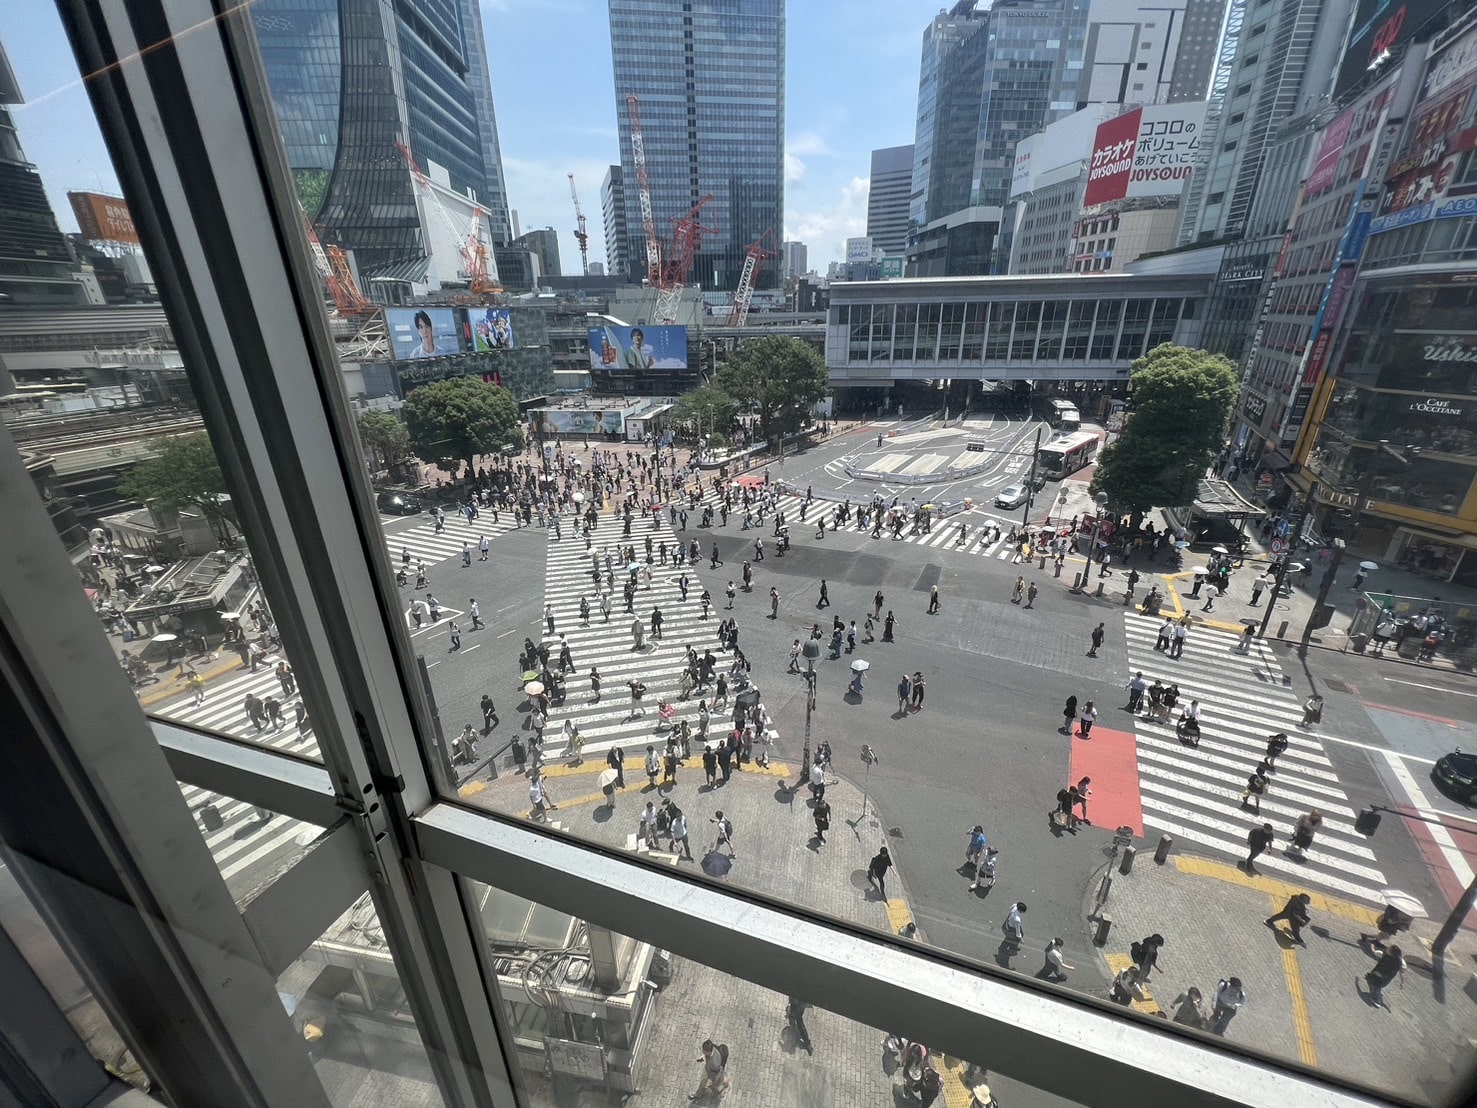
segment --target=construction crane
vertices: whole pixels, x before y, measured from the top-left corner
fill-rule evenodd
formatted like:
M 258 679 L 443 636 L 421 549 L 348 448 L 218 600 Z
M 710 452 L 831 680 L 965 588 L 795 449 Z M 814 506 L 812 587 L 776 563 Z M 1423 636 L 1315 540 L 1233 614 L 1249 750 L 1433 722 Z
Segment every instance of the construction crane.
M 341 247 L 323 245 L 305 211 L 300 209 L 316 268 L 335 306 L 334 314 L 342 317 L 371 314 L 378 310 L 378 306 L 364 296 L 354 277 L 345 253 Z
M 432 182 L 416 163 L 409 149 L 403 143 L 395 142 L 395 146 L 404 159 L 419 190 L 454 242 L 464 265 L 457 278 L 467 280 L 470 293 L 476 296 L 503 292 L 494 257 L 482 237 L 484 210 L 479 206 L 474 206 L 469 231 L 459 230 L 435 190 Z
M 586 219 L 580 204 L 576 189 L 574 173 L 569 173 L 568 177 L 571 195 L 577 220 L 577 227 L 574 233 L 580 252 L 582 263 L 582 273 L 588 276 L 588 237 Z
M 752 297 L 752 293 L 764 260 L 776 257 L 776 252 L 765 248 L 764 241 L 772 233 L 773 227 L 766 229 L 759 239 L 745 247 L 746 257 L 739 284 L 735 293 L 732 309 L 728 321 L 728 327 L 741 327 L 746 320 Z
M 639 108 L 638 96 L 631 94 L 626 99 L 631 135 L 633 162 L 637 172 L 638 198 L 642 216 L 648 279 L 652 286 L 659 288 L 662 276 L 661 251 L 657 235 L 644 148 L 644 136 Z

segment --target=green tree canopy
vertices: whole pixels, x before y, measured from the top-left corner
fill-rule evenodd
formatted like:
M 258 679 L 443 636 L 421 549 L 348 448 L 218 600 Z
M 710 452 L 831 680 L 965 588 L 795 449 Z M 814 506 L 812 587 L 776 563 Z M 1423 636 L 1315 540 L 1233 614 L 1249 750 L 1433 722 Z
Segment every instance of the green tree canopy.
M 362 415 L 359 420 L 359 432 L 364 443 L 374 454 L 380 467 L 391 466 L 404 460 L 411 453 L 411 442 L 409 434 L 401 420 L 386 412 L 370 411 Z
M 417 456 L 450 471 L 465 461 L 469 466 L 476 455 L 498 452 L 505 443 L 521 448 L 524 441 L 518 406 L 509 391 L 474 377 L 459 377 L 419 386 L 408 395 L 403 409 L 410 442 Z
M 830 393 L 828 374 L 822 355 L 810 345 L 795 337 L 773 336 L 742 343 L 735 355 L 717 372 L 717 384 L 737 402 L 741 409 L 752 411 L 758 418 L 761 437 L 771 442 L 778 436 L 798 430 L 805 425 L 813 405 Z
M 1234 365 L 1223 356 L 1164 343 L 1133 363 L 1130 385 L 1132 400 L 1131 419 L 1118 439 L 1102 452 L 1090 491 L 1106 493 L 1111 510 L 1140 515 L 1155 507 L 1180 507 L 1193 502 L 1199 482 L 1221 447 L 1239 387 Z
M 206 432 L 198 432 L 165 439 L 159 443 L 154 456 L 139 463 L 119 481 L 119 494 L 125 498 L 143 503 L 152 502 L 163 508 L 176 511 L 189 507 L 199 508 L 218 536 L 227 537 L 229 516 L 226 484 L 211 442 Z
M 672 416 L 674 422 L 692 424 L 694 433 L 707 436 L 718 435 L 726 439 L 733 431 L 739 410 L 739 403 L 717 383 L 710 383 L 698 387 L 683 394 L 674 406 Z

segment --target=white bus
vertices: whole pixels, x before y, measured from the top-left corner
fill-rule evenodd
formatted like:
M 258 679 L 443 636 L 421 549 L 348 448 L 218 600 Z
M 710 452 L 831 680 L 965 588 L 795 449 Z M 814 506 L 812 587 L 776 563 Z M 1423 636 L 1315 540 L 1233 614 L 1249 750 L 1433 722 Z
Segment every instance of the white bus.
M 1081 421 L 1079 411 L 1073 402 L 1059 398 L 1048 398 L 1042 406 L 1042 415 L 1052 429 L 1064 434 L 1080 431 Z
M 1040 447 L 1037 457 L 1039 474 L 1050 479 L 1061 479 L 1093 463 L 1101 441 L 1095 432 L 1079 432 L 1062 436 Z

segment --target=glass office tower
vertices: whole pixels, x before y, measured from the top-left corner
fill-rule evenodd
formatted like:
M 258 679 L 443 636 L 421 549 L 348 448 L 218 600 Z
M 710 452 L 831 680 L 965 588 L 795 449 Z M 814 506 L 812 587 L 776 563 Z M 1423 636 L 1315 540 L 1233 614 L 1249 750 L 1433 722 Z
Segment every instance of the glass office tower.
M 645 258 L 645 237 L 633 158 L 627 96 L 638 96 L 656 232 L 663 241 L 671 236 L 672 220 L 682 217 L 707 194 L 715 198 L 703 208 L 702 223 L 714 232 L 704 236 L 689 280 L 707 289 L 735 289 L 744 264 L 744 247 L 771 229 L 773 242 L 783 238 L 785 0 L 610 0 L 609 12 L 618 124 L 631 264 Z M 779 269 L 771 264 L 760 272 L 758 288 L 776 287 Z
M 381 0 L 263 0 L 250 10 L 299 197 L 324 238 L 354 251 L 361 270 L 372 272 L 425 254 L 412 183 L 396 142 L 406 144 L 423 169 L 431 161 L 447 169 L 452 189 L 474 195 L 486 209 L 495 241 L 508 242 L 511 233 L 480 12 L 475 0 L 420 0 L 400 5 Z

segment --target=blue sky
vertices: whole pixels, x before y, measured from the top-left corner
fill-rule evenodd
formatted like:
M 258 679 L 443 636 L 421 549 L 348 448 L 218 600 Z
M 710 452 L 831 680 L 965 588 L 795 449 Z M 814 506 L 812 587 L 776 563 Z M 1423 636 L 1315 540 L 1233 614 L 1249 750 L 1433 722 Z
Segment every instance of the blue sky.
M 787 0 L 787 169 L 785 238 L 807 242 L 812 269 L 842 257 L 844 237 L 864 233 L 870 150 L 912 142 L 921 33 L 944 0 Z M 591 260 L 604 260 L 599 191 L 607 166 L 618 159 L 606 0 L 481 0 L 508 192 L 524 230 L 553 225 L 559 232 L 563 271 L 576 272 L 578 260 L 566 174 L 574 171 L 590 230 Z M 29 102 L 13 111 L 24 148 L 42 174 L 63 228 L 76 230 L 65 195 L 68 190 L 118 191 L 114 174 L 53 7 L 42 0 L 0 4 L 0 34 Z

